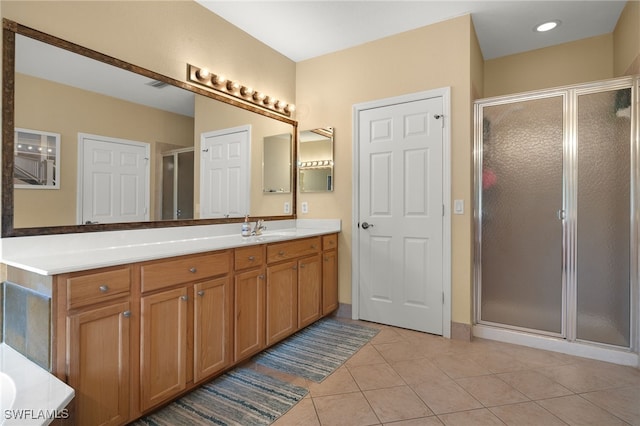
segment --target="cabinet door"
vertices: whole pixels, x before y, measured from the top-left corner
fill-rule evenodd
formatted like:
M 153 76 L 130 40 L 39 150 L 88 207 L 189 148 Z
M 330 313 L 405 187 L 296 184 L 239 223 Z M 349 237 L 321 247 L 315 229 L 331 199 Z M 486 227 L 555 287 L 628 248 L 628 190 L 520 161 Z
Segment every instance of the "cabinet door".
M 265 299 L 265 280 L 264 269 L 259 269 L 235 275 L 234 285 L 234 361 L 237 362 L 258 352 L 265 347 L 265 311 L 264 307 Z
M 266 312 L 266 344 L 269 345 L 283 339 L 297 330 L 297 261 L 291 261 L 276 265 L 267 267 Z
M 337 309 L 339 304 L 338 299 L 338 265 L 337 250 L 331 250 L 323 253 L 322 272 L 322 279 L 323 283 L 322 288 L 323 293 L 322 298 L 322 303 L 323 307 L 322 314 L 325 315 Z
M 167 399 L 185 389 L 186 385 L 187 321 L 187 288 L 180 288 L 142 297 L 141 302 L 141 355 L 141 403 L 143 411 Z
M 322 316 L 322 311 L 321 305 L 322 301 L 322 266 L 320 254 L 315 256 L 307 257 L 298 261 L 298 328 L 302 328 L 310 324 Z
M 231 321 L 230 311 L 231 307 L 230 281 L 229 277 L 225 277 L 200 283 L 194 285 L 194 381 L 197 382 L 227 367 L 231 361 L 230 343 Z
M 68 353 L 69 385 L 75 389 L 75 416 L 74 423 L 80 425 L 108 425 L 123 424 L 128 420 L 130 399 L 129 366 L 130 357 L 129 346 L 130 323 L 129 312 L 129 302 L 124 302 L 83 312 L 67 318 L 68 330 Z

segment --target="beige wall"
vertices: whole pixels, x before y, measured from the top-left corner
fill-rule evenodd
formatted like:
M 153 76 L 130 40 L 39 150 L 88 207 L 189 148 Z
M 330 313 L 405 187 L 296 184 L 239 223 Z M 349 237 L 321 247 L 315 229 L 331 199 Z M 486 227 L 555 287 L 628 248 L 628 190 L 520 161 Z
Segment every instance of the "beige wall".
M 35 189 L 16 189 L 14 193 L 14 227 L 62 226 L 76 224 L 77 155 L 78 147 L 78 132 L 148 143 L 153 157 L 156 142 L 185 147 L 193 145 L 193 118 L 143 106 L 64 85 L 24 75 L 18 73 L 16 80 L 15 123 L 16 127 L 61 134 L 61 150 L 60 157 L 61 177 L 60 189 L 53 190 Z M 155 200 L 154 179 L 151 179 L 151 206 Z M 151 160 L 150 177 L 155 175 L 155 161 Z
M 485 61 L 484 72 L 484 92 L 483 97 L 490 97 L 502 95 L 606 79 L 614 77 L 613 66 L 613 33 L 589 38 L 542 49 L 539 49 Z
M 620 76 L 640 74 L 640 1 L 636 0 L 628 1 L 623 10 L 613 33 L 614 47 L 614 76 Z
M 300 130 L 329 126 L 335 127 L 335 192 L 322 194 L 301 193 L 297 203 L 308 202 L 310 214 L 298 217 L 329 218 L 341 218 L 343 230 L 339 240 L 339 298 L 341 303 L 351 303 L 352 174 L 352 108 L 354 104 L 405 94 L 450 86 L 452 111 L 452 199 L 464 199 L 469 207 L 471 200 L 471 140 L 470 99 L 471 95 L 470 68 L 471 20 L 469 15 L 414 30 L 349 49 L 298 63 L 296 88 L 299 126 Z M 452 217 L 452 274 L 453 322 L 471 323 L 471 209 L 467 208 L 466 214 Z

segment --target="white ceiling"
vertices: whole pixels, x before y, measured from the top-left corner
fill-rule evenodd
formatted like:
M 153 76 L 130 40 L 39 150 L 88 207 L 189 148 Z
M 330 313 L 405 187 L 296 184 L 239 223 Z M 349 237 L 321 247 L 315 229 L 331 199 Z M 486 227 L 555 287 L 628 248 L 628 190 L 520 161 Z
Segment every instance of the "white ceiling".
M 340 0 L 324 1 L 302 0 L 260 0 L 256 1 L 236 0 L 195 0 L 224 19 L 296 62 L 341 50 L 395 34 L 467 14 L 471 14 L 482 51 L 485 60 L 545 47 L 612 32 L 626 1 L 612 0 L 594 1 L 573 0 L 551 1 L 538 0 L 468 1 L 446 0 L 386 1 L 368 0 L 354 1 Z M 560 20 L 561 24 L 557 29 L 546 33 L 534 33 L 533 27 L 547 20 Z

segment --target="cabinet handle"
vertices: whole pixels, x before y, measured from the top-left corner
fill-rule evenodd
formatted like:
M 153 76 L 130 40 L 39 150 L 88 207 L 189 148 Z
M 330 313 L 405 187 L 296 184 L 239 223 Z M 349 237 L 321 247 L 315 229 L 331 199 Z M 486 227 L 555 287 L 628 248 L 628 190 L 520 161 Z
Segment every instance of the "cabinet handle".
M 261 280 L 265 279 L 264 278 L 264 274 L 261 274 L 257 277 Z
M 293 270 L 297 270 L 298 269 L 297 266 L 293 266 L 292 268 Z
M 249 256 L 248 259 L 249 261 L 253 262 L 255 260 L 255 256 Z
M 194 273 L 198 272 L 196 271 L 198 270 L 194 267 L 191 267 L 189 270 L 189 272 Z
M 327 262 L 330 260 L 329 257 L 324 257 L 324 260 Z
M 109 289 L 108 285 L 104 284 L 99 287 L 99 291 L 103 293 L 106 293 Z
M 131 311 L 128 310 L 123 312 L 123 316 L 126 318 L 129 318 L 131 315 Z
M 200 296 L 204 296 L 205 292 L 204 290 L 201 290 L 197 292 L 197 295 Z
M 312 249 L 316 249 L 318 247 L 314 244 L 312 244 L 311 247 Z
M 300 268 L 304 268 L 305 266 L 304 262 L 303 264 L 302 262 L 300 265 Z
M 283 251 L 279 251 L 278 254 L 280 256 L 284 256 L 285 254 L 285 252 Z
M 182 297 L 181 295 L 181 300 L 186 301 L 188 301 L 188 297 L 187 295 L 183 295 Z

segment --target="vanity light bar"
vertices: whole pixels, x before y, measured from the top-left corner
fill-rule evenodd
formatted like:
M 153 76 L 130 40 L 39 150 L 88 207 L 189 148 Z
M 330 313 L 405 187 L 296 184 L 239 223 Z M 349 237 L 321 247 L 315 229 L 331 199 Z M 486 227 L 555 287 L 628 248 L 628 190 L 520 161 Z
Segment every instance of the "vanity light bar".
M 256 91 L 250 87 L 242 85 L 238 82 L 226 79 L 224 76 L 211 73 L 205 68 L 200 68 L 188 63 L 188 81 L 196 83 L 232 96 L 287 116 L 291 116 L 292 112 L 295 111 L 295 105 L 276 99 L 261 92 Z

